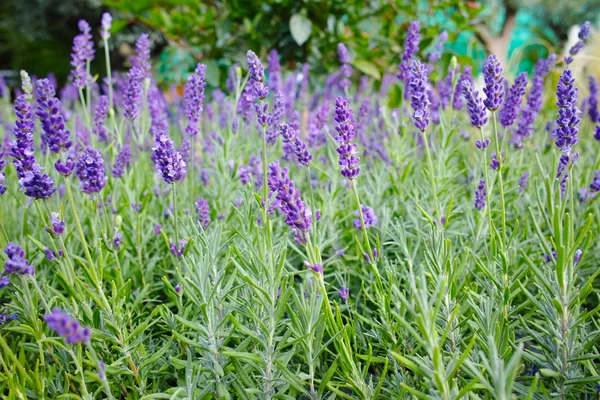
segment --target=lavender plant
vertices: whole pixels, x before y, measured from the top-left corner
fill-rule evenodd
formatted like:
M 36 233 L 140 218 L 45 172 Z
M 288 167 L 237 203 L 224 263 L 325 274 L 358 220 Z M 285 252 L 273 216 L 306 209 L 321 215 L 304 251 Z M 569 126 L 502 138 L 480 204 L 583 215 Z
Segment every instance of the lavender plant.
M 74 43 L 72 83 L 60 92 L 48 78 L 33 80 L 25 71 L 16 96 L 0 98 L 2 147 L 0 169 L 0 397 L 10 399 L 72 398 L 77 399 L 390 399 L 512 399 L 585 399 L 599 396 L 598 253 L 600 172 L 598 138 L 581 119 L 579 89 L 584 84 L 597 91 L 595 80 L 580 80 L 553 56 L 538 62 L 534 74 L 511 77 L 493 55 L 483 64 L 483 96 L 475 87 L 472 68 L 441 64 L 445 34 L 424 53 L 419 48 L 419 22 L 410 23 L 400 65 L 400 80 L 390 74 L 376 91 L 374 82 L 359 75 L 344 44 L 338 45 L 341 68 L 319 77 L 316 69 L 284 70 L 275 51 L 269 53 L 267 75 L 258 54 L 246 52 L 247 68 L 232 66 L 226 91 L 208 89 L 202 63 L 191 73 L 182 97 L 175 89 L 165 94 L 153 78 L 149 37 L 141 36 L 128 74 L 109 74 L 96 88 L 88 69 L 94 59 L 92 28 L 84 22 Z M 100 30 L 105 49 L 110 40 L 111 16 L 105 13 Z M 387 92 L 406 95 L 401 109 L 388 109 Z M 587 114 L 595 125 L 597 103 L 588 100 Z M 505 97 L 505 80 L 514 80 Z M 555 87 L 548 76 L 560 76 Z

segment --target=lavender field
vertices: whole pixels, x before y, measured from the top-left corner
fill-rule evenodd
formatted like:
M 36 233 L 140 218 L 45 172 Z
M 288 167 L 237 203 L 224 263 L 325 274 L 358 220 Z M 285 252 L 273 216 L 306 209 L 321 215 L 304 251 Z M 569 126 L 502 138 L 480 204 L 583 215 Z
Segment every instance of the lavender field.
M 138 37 L 128 71 L 113 73 L 108 58 L 112 18 L 107 12 L 98 28 L 82 20 L 72 48 L 71 79 L 62 88 L 51 78 L 34 78 L 23 70 L 16 86 L 0 82 L 0 247 L 0 397 L 10 399 L 595 399 L 600 397 L 599 241 L 600 139 L 598 84 L 592 75 L 573 72 L 570 67 L 590 37 L 590 22 L 580 25 L 577 42 L 564 57 L 553 54 L 537 61 L 533 73 L 511 74 L 493 53 L 475 70 L 452 57 L 448 67 L 441 62 L 449 35 L 443 31 L 430 46 L 420 47 L 420 22 L 410 22 L 396 68 L 377 82 L 354 67 L 354 50 L 339 42 L 337 67 L 326 75 L 313 74 L 310 63 L 291 70 L 281 67 L 278 51 L 258 54 L 247 48 L 246 63 L 231 67 L 225 89 L 207 89 L 205 63 L 198 63 L 180 91 L 159 86 L 152 64 L 148 34 Z M 393 93 L 399 94 L 399 106 L 390 106 Z M 106 73 L 92 76 L 91 65 Z M 91 34 L 100 30 L 100 44 Z

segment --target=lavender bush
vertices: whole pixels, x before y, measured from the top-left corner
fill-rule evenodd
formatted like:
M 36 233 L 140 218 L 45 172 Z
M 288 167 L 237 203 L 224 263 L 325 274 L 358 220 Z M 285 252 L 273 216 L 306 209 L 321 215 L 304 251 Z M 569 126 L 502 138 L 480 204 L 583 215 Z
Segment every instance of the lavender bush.
M 94 83 L 88 72 L 90 62 L 104 63 L 95 51 L 90 26 L 82 21 L 73 49 L 73 76 L 67 87 L 59 91 L 48 78 L 34 81 L 24 71 L 21 95 L 0 97 L 2 144 L 0 165 L 0 397 L 10 399 L 513 399 L 591 399 L 600 396 L 600 340 L 598 294 L 600 160 L 595 111 L 587 107 L 590 118 L 583 118 L 579 87 L 596 86 L 594 79 L 580 80 L 555 56 L 539 61 L 534 74 L 513 77 L 493 55 L 482 65 L 485 85 L 481 91 L 470 67 L 441 65 L 447 33 L 428 52 L 420 48 L 420 23 L 410 23 L 397 77 L 390 75 L 380 86 L 352 67 L 351 49 L 338 45 L 340 66 L 326 76 L 282 69 L 275 50 L 268 56 L 247 51 L 247 65 L 232 67 L 226 92 L 206 88 L 204 64 L 191 71 L 183 97 L 174 89 L 165 94 L 153 79 L 148 36 L 139 37 L 129 73 L 112 74 Z M 391 84 L 404 91 L 401 109 L 389 109 L 386 95 Z M 111 17 L 105 13 L 100 31 L 103 44 L 110 42 Z M 585 101 L 596 108 L 597 89 Z

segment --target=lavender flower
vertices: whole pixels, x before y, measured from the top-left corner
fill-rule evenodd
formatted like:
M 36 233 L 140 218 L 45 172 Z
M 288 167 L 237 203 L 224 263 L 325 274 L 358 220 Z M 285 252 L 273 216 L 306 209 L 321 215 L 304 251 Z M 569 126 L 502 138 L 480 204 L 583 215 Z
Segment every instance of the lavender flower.
M 583 48 L 589 37 L 590 33 L 591 25 L 589 21 L 586 21 L 580 28 L 578 35 L 579 40 L 569 49 L 569 56 L 566 56 L 564 60 L 567 65 L 573 61 L 573 56 L 579 53 L 579 51 Z
M 208 202 L 203 198 L 201 198 L 194 203 L 198 221 L 200 224 L 203 230 L 207 230 L 206 229 L 210 222 L 210 211 Z
M 335 128 L 338 134 L 335 140 L 339 143 L 337 150 L 339 157 L 339 164 L 341 168 L 341 174 L 348 179 L 352 180 L 358 176 L 360 169 L 359 165 L 360 159 L 357 152 L 355 143 L 351 143 L 355 136 L 356 132 L 353 114 L 346 100 L 341 97 L 336 98 L 335 116 L 335 120 L 337 124 Z
M 80 181 L 82 191 L 89 194 L 101 191 L 107 183 L 107 178 L 105 175 L 104 161 L 100 152 L 88 146 L 79 157 L 76 166 L 76 173 Z
M 81 35 L 86 39 L 86 45 L 84 46 L 84 50 L 83 54 L 86 61 L 89 62 L 93 60 L 95 52 L 93 46 L 93 38 L 91 34 L 91 28 L 87 21 L 83 20 L 79 20 L 78 25 L 79 30 L 81 31 Z
M 108 113 L 109 103 L 109 98 L 105 95 L 101 95 L 98 99 L 95 109 L 94 122 L 94 126 L 93 131 L 95 135 L 97 135 L 99 141 L 106 143 L 108 142 L 107 132 L 104 124 L 106 117 Z
M 69 158 L 68 157 L 64 163 L 61 159 L 57 160 L 54 165 L 57 172 L 61 175 L 66 177 L 70 176 L 73 171 L 75 167 L 75 165 L 74 161 Z
M 112 172 L 112 176 L 116 178 L 120 178 L 123 176 L 125 168 L 128 167 L 131 160 L 132 155 L 130 146 L 127 144 L 125 144 L 117 155 L 113 167 Z
M 412 61 L 412 76 L 409 83 L 409 86 L 411 98 L 411 106 L 414 110 L 412 117 L 415 125 L 421 132 L 425 131 L 430 122 L 430 103 L 428 91 L 430 90 L 426 67 L 418 61 Z
M 514 83 L 510 88 L 508 96 L 499 114 L 500 122 L 504 127 L 508 127 L 512 125 L 516 119 L 519 111 L 523 96 L 524 96 L 528 80 L 527 79 L 527 72 L 522 72 L 517 77 Z
M 21 95 L 16 100 L 14 106 L 14 110 L 17 117 L 13 131 L 15 138 L 10 144 L 10 154 L 13 158 L 13 164 L 15 165 L 18 177 L 23 177 L 25 173 L 31 170 L 35 163 L 34 151 L 33 130 L 35 126 L 32 116 L 31 105 L 27 100 L 26 95 Z
M 433 49 L 429 55 L 428 61 L 432 64 L 436 63 L 441 57 L 443 52 L 444 46 L 448 40 L 448 31 L 444 31 L 439 34 Z
M 338 56 L 339 60 L 342 65 L 340 69 L 340 76 L 341 78 L 339 84 L 342 90 L 345 91 L 351 84 L 350 78 L 352 74 L 352 67 L 349 65 L 350 61 L 350 57 L 348 51 L 346 47 L 343 43 L 339 43 L 337 48 Z
M 522 194 L 525 190 L 527 186 L 528 179 L 530 175 L 528 171 L 524 172 L 519 181 L 519 193 Z
M 297 158 L 299 163 L 305 166 L 308 166 L 312 160 L 312 156 L 309 151 L 305 143 L 298 137 L 297 132 L 289 125 L 283 122 L 280 126 L 280 133 L 283 138 L 284 143 L 290 144 L 292 150 L 295 154 Z
M 589 75 L 589 95 L 587 104 L 588 106 L 588 114 L 592 123 L 596 123 L 599 122 L 599 117 L 600 115 L 598 109 L 598 103 L 599 87 L 597 82 L 593 75 Z
M 286 217 L 284 222 L 294 229 L 296 234 L 296 240 L 302 244 L 306 244 L 306 236 L 309 232 L 312 221 L 312 213 L 305 205 L 301 197 L 299 191 L 289 177 L 287 168 L 281 169 L 278 160 L 269 165 L 268 185 L 271 192 L 276 192 L 276 197 L 280 209 Z
M 168 131 L 169 127 L 168 122 L 168 108 L 163 94 L 159 88 L 155 85 L 153 85 L 149 88 L 148 95 L 148 107 L 152 123 L 150 130 L 150 134 L 154 135 L 160 131 Z
M 184 240 L 180 240 L 179 243 L 179 249 L 176 244 L 172 242 L 169 243 L 170 250 L 173 255 L 178 258 L 182 257 L 183 254 L 185 250 L 186 241 Z
M 589 186 L 590 190 L 592 193 L 596 193 L 600 191 L 600 171 L 595 171 L 593 180 L 591 184 Z
M 536 64 L 532 81 L 532 86 L 527 96 L 527 100 L 518 122 L 516 131 L 514 132 L 516 136 L 515 141 L 517 147 L 522 147 L 524 139 L 530 136 L 534 129 L 533 125 L 542 106 L 543 102 L 543 93 L 544 79 L 549 72 L 556 59 L 556 55 L 552 54 L 546 60 L 540 59 Z
M 110 13 L 106 12 L 102 14 L 101 25 L 101 36 L 104 40 L 108 40 L 110 37 L 111 33 L 112 21 L 112 17 Z
M 323 273 L 323 268 L 322 264 L 311 264 L 306 261 L 305 260 L 305 264 L 307 268 L 307 269 L 313 272 L 318 275 L 322 275 Z
M 81 326 L 78 321 L 73 318 L 59 309 L 55 307 L 50 314 L 46 314 L 44 318 L 50 329 L 54 330 L 59 335 L 65 338 L 68 344 L 89 343 L 91 336 L 91 331 L 89 327 Z
M 147 33 L 142 33 L 136 41 L 135 46 L 136 50 L 136 54 L 131 60 L 131 64 L 132 68 L 139 68 L 143 73 L 142 79 L 146 78 L 151 76 L 150 69 L 151 71 L 150 58 L 150 46 L 149 37 Z
M 573 262 L 575 266 L 578 265 L 581 259 L 582 253 L 583 253 L 581 249 L 577 249 L 574 254 L 574 257 Z
M 485 180 L 481 179 L 479 184 L 475 193 L 475 198 L 474 207 L 478 210 L 482 210 L 485 208 L 486 204 L 486 187 Z
M 19 184 L 26 196 L 36 199 L 47 199 L 51 197 L 56 190 L 53 179 L 48 174 L 42 173 L 42 169 L 39 165 L 35 164 L 30 171 L 25 172 L 19 179 Z
M 342 286 L 338 292 L 338 294 L 341 299 L 344 303 L 347 303 L 349 299 L 349 295 L 350 293 L 348 288 L 344 286 Z
M 473 86 L 472 69 L 470 66 L 464 66 L 463 71 L 460 76 L 456 85 L 455 84 L 455 89 L 453 97 L 453 108 L 456 110 L 461 110 L 463 106 L 462 98 L 464 91 L 464 82 L 467 81 L 471 87 Z
M 70 137 L 70 131 L 66 128 L 64 118 L 62 113 L 60 100 L 55 97 L 55 91 L 49 80 L 46 78 L 36 81 L 36 99 L 37 103 L 36 114 L 40 119 L 44 136 L 44 141 L 52 152 L 59 153 L 64 150 L 68 150 L 72 144 Z
M 141 107 L 142 87 L 142 82 L 144 78 L 144 71 L 136 66 L 130 69 L 127 75 L 127 84 L 125 93 L 124 108 L 124 117 L 130 120 L 134 120 L 138 115 Z
M 121 241 L 122 237 L 122 233 L 120 232 L 116 232 L 113 239 L 113 243 L 114 249 L 118 249 L 120 246 Z
M 554 133 L 557 138 L 555 144 L 569 157 L 572 148 L 579 140 L 577 136 L 579 129 L 580 120 L 579 115 L 580 111 L 577 107 L 577 102 L 578 88 L 574 86 L 575 81 L 570 70 L 566 70 L 561 74 L 557 88 L 557 103 L 559 116 L 556 121 L 556 125 Z
M 46 259 L 50 261 L 56 259 L 56 255 L 53 250 L 49 249 L 50 248 L 46 248 L 45 247 L 44 252 L 46 255 Z
M 18 318 L 18 314 L 14 313 L 10 315 L 7 315 L 7 313 L 5 309 L 0 315 L 0 325 L 10 322 Z M 1 281 L 0 279 L 0 288 L 1 288 L 5 286 L 10 282 L 8 280 L 8 283 L 5 282 L 9 279 L 3 276 Z M 4 282 L 6 285 L 3 286 Z
M 65 229 L 65 221 L 59 219 L 59 213 L 55 212 L 51 212 L 51 221 L 52 227 L 45 227 L 46 231 L 56 237 L 57 237 L 63 234 Z
M 268 59 L 269 88 L 272 93 L 278 93 L 281 89 L 281 70 L 279 58 L 279 55 L 276 49 L 272 49 L 269 54 Z
M 198 124 L 200 120 L 200 114 L 203 110 L 203 106 L 202 104 L 205 98 L 204 89 L 206 85 L 205 79 L 206 65 L 198 63 L 193 74 L 190 75 L 184 89 L 185 107 L 185 111 L 188 119 L 188 123 L 185 129 L 190 136 L 194 136 L 199 133 L 200 130 Z
M 161 175 L 164 181 L 169 184 L 173 184 L 184 179 L 186 175 L 186 164 L 179 152 L 174 150 L 173 143 L 165 132 L 157 132 L 155 137 L 152 156 L 156 168 Z
M 489 145 L 490 143 L 490 139 L 488 138 L 484 140 L 476 140 L 475 144 L 478 149 L 482 150 L 486 149 Z
M 71 65 L 73 68 L 72 73 L 74 85 L 78 88 L 81 89 L 85 87 L 90 83 L 91 79 L 86 69 L 87 63 L 90 59 L 89 58 L 91 49 L 93 59 L 93 45 L 84 33 L 76 36 L 73 41 Z
M 31 79 L 29 75 L 25 70 L 21 70 L 20 73 L 21 83 L 21 87 L 23 94 L 27 96 L 26 97 L 27 101 L 31 101 L 33 97 L 33 88 Z
M 479 92 L 474 89 L 471 84 L 467 79 L 462 82 L 463 91 L 463 95 L 467 103 L 467 107 L 472 125 L 478 128 L 480 128 L 486 124 L 488 120 L 484 103 L 479 96 Z
M 10 241 L 4 251 L 8 259 L 5 262 L 5 269 L 4 273 L 7 275 L 15 274 L 22 275 L 34 275 L 34 269 L 25 258 L 25 251 L 19 246 L 11 242 Z
M 365 227 L 367 229 L 377 224 L 378 219 L 374 212 L 372 208 L 367 206 L 361 205 L 361 209 L 363 216 Z M 358 229 L 362 229 L 362 225 L 359 212 L 358 210 L 354 212 L 354 216 L 360 217 L 353 220 L 354 227 Z
M 157 236 L 161 234 L 162 226 L 161 224 L 155 224 L 154 229 L 154 234 Z
M 496 111 L 501 106 L 504 98 L 504 79 L 502 75 L 503 70 L 496 55 L 490 55 L 485 64 L 483 70 L 485 85 L 483 91 L 486 96 L 484 104 L 489 111 Z
M 250 81 L 247 83 L 252 85 L 254 94 L 259 100 L 264 100 L 268 95 L 268 87 L 264 85 L 264 68 L 260 60 L 255 53 L 250 50 L 247 53 L 247 62 L 250 74 Z
M 0 151 L 0 195 L 2 195 L 6 192 L 7 188 L 8 187 L 2 183 L 5 181 L 5 175 L 3 171 L 3 170 L 5 166 L 5 162 L 2 157 L 3 157 L 3 155 Z
M 278 127 L 280 126 L 280 122 L 283 116 L 285 105 L 285 98 L 282 92 L 278 91 L 275 96 L 274 102 L 273 109 L 269 122 L 269 126 L 266 132 L 266 138 L 267 144 L 271 145 L 276 143 L 278 134 Z
M 412 21 L 409 26 L 405 40 L 404 45 L 404 50 L 401 63 L 399 65 L 399 71 L 398 78 L 403 81 L 409 80 L 411 76 L 411 62 L 418 51 L 419 50 L 420 34 L 419 35 L 420 26 L 418 21 Z

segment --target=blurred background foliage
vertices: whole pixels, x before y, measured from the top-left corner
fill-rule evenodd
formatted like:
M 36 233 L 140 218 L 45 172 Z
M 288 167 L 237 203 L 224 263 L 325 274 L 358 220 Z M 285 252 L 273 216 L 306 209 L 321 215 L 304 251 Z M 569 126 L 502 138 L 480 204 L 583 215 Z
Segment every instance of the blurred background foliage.
M 162 82 L 181 82 L 200 60 L 208 65 L 207 78 L 211 86 L 223 85 L 227 71 L 235 62 L 243 63 L 245 50 L 252 49 L 264 59 L 271 47 L 279 50 L 284 67 L 295 68 L 299 63 L 310 62 L 314 74 L 338 67 L 336 48 L 338 42 L 344 42 L 352 52 L 354 68 L 378 80 L 387 72 L 394 73 L 401 54 L 407 24 L 414 19 L 421 21 L 421 50 L 426 54 L 438 34 L 444 30 L 449 32 L 445 61 L 449 62 L 450 54 L 457 55 L 460 63 L 478 66 L 489 51 L 498 54 L 512 72 L 530 69 L 535 61 L 553 51 L 560 53 L 572 27 L 588 19 L 595 23 L 600 7 L 600 0 L 490 0 L 481 2 L 458 0 L 265 0 L 224 0 L 220 1 L 170 0 L 4 0 L 0 2 L 0 69 L 16 71 L 23 68 L 38 76 L 44 76 L 51 70 L 62 83 L 68 78 L 72 38 L 77 34 L 77 21 L 82 18 L 98 28 L 102 11 L 110 11 L 114 18 L 111 56 L 114 69 L 126 68 L 135 38 L 142 32 L 150 33 L 156 67 Z M 96 73 L 103 74 L 103 62 L 96 62 Z

